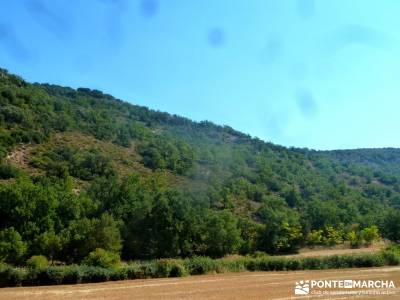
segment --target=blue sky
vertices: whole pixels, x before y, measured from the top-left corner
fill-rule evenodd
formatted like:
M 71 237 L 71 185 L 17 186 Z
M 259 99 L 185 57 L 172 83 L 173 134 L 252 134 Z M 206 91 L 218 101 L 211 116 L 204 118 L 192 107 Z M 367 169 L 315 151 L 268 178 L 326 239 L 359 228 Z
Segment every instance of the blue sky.
M 218 124 L 225 124 L 251 135 L 282 145 L 324 149 L 400 146 L 398 131 L 400 127 L 400 86 L 399 82 L 400 64 L 400 0 L 338 0 L 332 1 L 312 0 L 88 0 L 15 0 L 1 3 L 2 17 L 0 24 L 0 65 L 30 81 L 55 83 L 66 86 L 96 88 L 132 103 L 184 116 L 196 120 L 210 120 Z

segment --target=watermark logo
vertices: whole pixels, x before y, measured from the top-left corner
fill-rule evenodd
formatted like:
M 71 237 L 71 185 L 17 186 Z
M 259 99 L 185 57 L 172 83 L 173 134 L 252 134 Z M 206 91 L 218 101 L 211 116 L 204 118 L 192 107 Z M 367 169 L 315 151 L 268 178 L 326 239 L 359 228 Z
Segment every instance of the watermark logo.
M 297 295 L 307 295 L 311 294 L 316 295 L 372 295 L 385 295 L 394 294 L 394 290 L 396 287 L 394 281 L 390 280 L 356 280 L 347 279 L 343 280 L 302 280 L 295 283 L 294 294 Z
M 294 291 L 295 295 L 308 295 L 310 291 L 310 287 L 309 280 L 303 281 L 303 280 L 299 282 L 296 282 L 295 289 Z

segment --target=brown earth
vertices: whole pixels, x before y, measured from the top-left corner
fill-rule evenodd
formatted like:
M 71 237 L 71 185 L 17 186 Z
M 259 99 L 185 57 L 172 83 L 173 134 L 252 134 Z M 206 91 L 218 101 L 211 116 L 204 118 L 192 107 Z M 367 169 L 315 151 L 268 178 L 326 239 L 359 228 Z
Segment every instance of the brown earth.
M 255 272 L 231 273 L 214 275 L 194 276 L 183 278 L 152 279 L 123 281 L 92 284 L 32 287 L 8 288 L 0 289 L 0 300 L 25 299 L 33 300 L 38 299 L 42 300 L 57 299 L 110 299 L 114 300 L 135 299 L 189 299 L 193 300 L 204 299 L 268 299 L 275 300 L 304 299 L 329 299 L 333 300 L 352 299 L 400 299 L 400 267 L 384 267 L 380 268 L 349 269 L 339 270 L 305 271 L 277 272 Z M 396 289 L 338 289 L 324 290 L 333 292 L 362 291 L 378 291 L 381 295 L 364 295 L 360 296 L 338 295 L 329 296 L 314 294 L 323 290 L 315 288 L 311 290 L 312 295 L 294 295 L 294 288 L 296 281 L 309 279 L 318 280 L 341 280 L 345 279 L 376 280 L 393 280 L 396 285 Z

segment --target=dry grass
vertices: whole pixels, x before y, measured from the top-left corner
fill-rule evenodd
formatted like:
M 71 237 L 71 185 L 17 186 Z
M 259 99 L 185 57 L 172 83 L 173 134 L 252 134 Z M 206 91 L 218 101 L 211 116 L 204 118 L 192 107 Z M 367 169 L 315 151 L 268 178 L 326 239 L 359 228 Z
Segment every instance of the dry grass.
M 274 300 L 305 299 L 328 299 L 317 295 L 294 297 L 293 289 L 296 281 L 307 279 L 352 279 L 375 280 L 394 280 L 397 287 L 400 287 L 400 267 L 386 267 L 380 268 L 310 271 L 280 272 L 235 273 L 177 278 L 138 280 L 113 282 L 94 284 L 85 284 L 70 286 L 29 287 L 17 288 L 5 288 L 0 290 L 0 300 L 25 299 L 33 300 L 38 299 L 42 300 L 57 299 L 108 299 L 112 300 L 137 299 L 189 299 L 193 300 L 204 299 L 270 299 Z M 398 288 L 390 291 L 395 295 L 385 295 L 357 297 L 357 299 L 400 299 L 400 289 Z M 355 299 L 348 296 L 339 295 L 329 299 Z
M 300 250 L 298 254 L 290 255 L 287 256 L 294 257 L 314 257 L 323 256 L 338 255 L 353 254 L 372 253 L 377 252 L 383 249 L 389 245 L 383 241 L 375 243 L 369 247 L 366 247 L 353 249 L 349 247 L 348 243 L 343 244 L 330 248 L 325 247 L 315 248 L 304 248 Z

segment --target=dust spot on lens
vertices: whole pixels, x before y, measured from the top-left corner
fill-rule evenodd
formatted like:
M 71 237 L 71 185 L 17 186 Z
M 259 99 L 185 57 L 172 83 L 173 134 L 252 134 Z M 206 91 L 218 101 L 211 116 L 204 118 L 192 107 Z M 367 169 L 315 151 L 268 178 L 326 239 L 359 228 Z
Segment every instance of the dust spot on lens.
M 297 11 L 300 16 L 304 18 L 312 17 L 314 15 L 315 11 L 315 1 L 313 0 L 297 0 Z
M 220 28 L 217 27 L 212 29 L 208 32 L 208 42 L 211 46 L 215 47 L 219 47 L 223 45 L 224 44 L 226 39 L 225 32 Z
M 158 10 L 158 5 L 159 7 L 158 1 L 154 0 L 142 0 L 140 4 L 140 10 L 143 16 L 148 17 L 153 17 L 157 14 Z
M 295 97 L 299 108 L 303 116 L 307 118 L 311 118 L 315 116 L 317 114 L 318 108 L 315 98 L 310 90 L 306 89 L 302 89 L 297 92 Z

